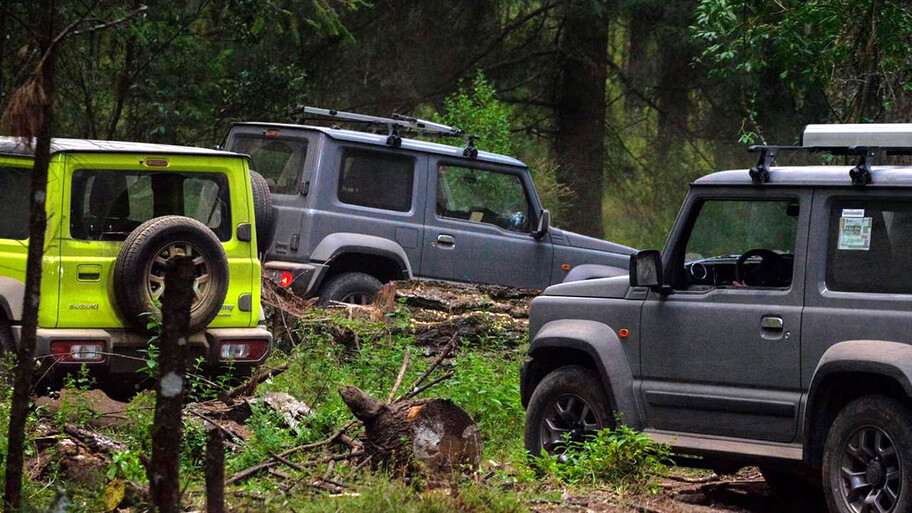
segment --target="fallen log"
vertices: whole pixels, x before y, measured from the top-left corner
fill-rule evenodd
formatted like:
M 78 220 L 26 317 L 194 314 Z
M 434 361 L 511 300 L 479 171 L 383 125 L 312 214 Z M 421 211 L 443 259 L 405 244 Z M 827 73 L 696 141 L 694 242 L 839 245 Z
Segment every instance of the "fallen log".
M 418 473 L 429 474 L 445 473 L 464 467 L 476 468 L 480 462 L 482 445 L 478 428 L 466 412 L 449 400 L 439 399 L 401 400 L 388 404 L 374 398 L 353 385 L 339 389 L 340 395 L 355 417 L 364 422 L 365 432 L 361 440 L 365 456 L 371 458 L 373 464 L 407 475 Z

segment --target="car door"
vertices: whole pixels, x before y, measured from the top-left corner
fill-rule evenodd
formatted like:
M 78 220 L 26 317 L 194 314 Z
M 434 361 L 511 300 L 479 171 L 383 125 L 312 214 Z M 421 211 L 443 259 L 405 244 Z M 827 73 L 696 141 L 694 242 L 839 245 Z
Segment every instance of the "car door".
M 654 430 L 695 433 L 782 442 L 795 439 L 800 395 L 800 350 L 804 273 L 811 194 L 802 190 L 732 188 L 728 189 L 696 189 L 685 205 L 663 259 L 669 283 L 676 289 L 669 296 L 650 291 L 642 310 L 640 393 L 650 427 Z M 733 275 L 739 256 L 752 249 L 773 250 L 778 256 L 750 257 L 743 263 L 740 281 Z
M 544 288 L 548 283 L 554 248 L 546 239 L 534 238 L 532 234 L 541 208 L 535 201 L 528 175 L 523 169 L 472 161 L 451 160 L 431 157 L 431 178 L 428 182 L 425 233 L 423 242 L 421 276 L 455 281 L 491 283 L 509 286 Z

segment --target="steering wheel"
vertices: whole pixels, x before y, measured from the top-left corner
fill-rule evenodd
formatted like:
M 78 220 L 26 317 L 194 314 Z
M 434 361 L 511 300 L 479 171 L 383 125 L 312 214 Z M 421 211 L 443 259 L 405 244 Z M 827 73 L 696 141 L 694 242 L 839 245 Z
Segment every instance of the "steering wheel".
M 773 282 L 778 279 L 780 266 L 783 256 L 771 250 L 760 248 L 756 248 L 743 253 L 738 259 L 735 265 L 735 280 L 750 286 L 773 286 Z M 748 272 L 745 268 L 745 264 L 748 259 L 755 256 L 761 258 L 761 263 L 754 269 Z

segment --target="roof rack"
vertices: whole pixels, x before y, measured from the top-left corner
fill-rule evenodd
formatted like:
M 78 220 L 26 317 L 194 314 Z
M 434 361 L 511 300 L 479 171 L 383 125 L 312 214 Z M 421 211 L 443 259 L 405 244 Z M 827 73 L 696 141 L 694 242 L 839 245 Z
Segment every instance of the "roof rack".
M 876 155 L 881 152 L 887 155 L 912 155 L 912 124 L 835 124 L 831 125 L 807 125 L 803 133 L 801 146 L 754 145 L 748 148 L 749 153 L 761 153 L 757 165 L 748 171 L 754 184 L 768 183 L 770 176 L 770 166 L 779 152 L 829 153 L 833 155 L 858 156 L 858 161 L 849 173 L 853 185 L 863 186 L 872 182 L 871 168 Z
M 474 143 L 480 138 L 475 135 L 467 134 L 464 130 L 438 123 L 394 113 L 389 117 L 382 117 L 315 107 L 302 106 L 295 110 L 298 123 L 308 119 L 323 121 L 329 120 L 360 124 L 372 127 L 378 127 L 387 129 L 387 145 L 396 148 L 401 146 L 403 133 L 415 132 L 418 136 L 431 137 L 462 137 L 465 141 L 463 155 L 470 158 L 477 158 L 478 152 Z

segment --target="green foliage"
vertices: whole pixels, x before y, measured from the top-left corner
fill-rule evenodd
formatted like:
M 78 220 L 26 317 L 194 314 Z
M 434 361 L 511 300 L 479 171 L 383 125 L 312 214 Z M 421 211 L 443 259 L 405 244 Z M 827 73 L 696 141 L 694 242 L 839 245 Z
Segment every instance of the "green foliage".
M 108 480 L 119 479 L 136 482 L 144 482 L 146 478 L 145 470 L 139 457 L 134 451 L 127 450 L 112 454 L 111 459 L 106 475 Z
M 710 75 L 728 80 L 743 80 L 745 88 L 759 90 L 766 74 L 775 72 L 778 82 L 790 89 L 799 105 L 823 91 L 838 121 L 870 116 L 879 108 L 889 108 L 912 74 L 912 58 L 907 50 L 912 33 L 912 13 L 900 2 L 837 0 L 793 0 L 782 2 L 749 2 L 745 0 L 701 0 L 696 8 L 692 36 L 703 45 L 698 61 L 708 67 Z M 863 90 L 871 78 L 876 80 L 883 105 L 864 105 Z
M 497 99 L 494 87 L 487 79 L 480 69 L 469 87 L 462 82 L 459 91 L 444 100 L 444 112 L 439 118 L 442 123 L 461 128 L 467 133 L 479 136 L 476 147 L 488 151 L 508 155 L 512 154 L 513 144 L 511 129 L 512 108 Z M 460 145 L 464 144 L 463 140 L 452 140 L 451 144 Z
M 667 446 L 653 442 L 647 435 L 638 432 L 620 423 L 616 429 L 605 429 L 584 442 L 568 442 L 568 449 L 565 455 L 565 461 L 560 461 L 557 456 L 549 456 L 545 453 L 535 461 L 541 471 L 556 478 L 564 483 L 596 485 L 606 484 L 618 489 L 627 489 L 638 490 L 649 486 L 653 477 L 664 475 L 671 460 L 671 451 Z

